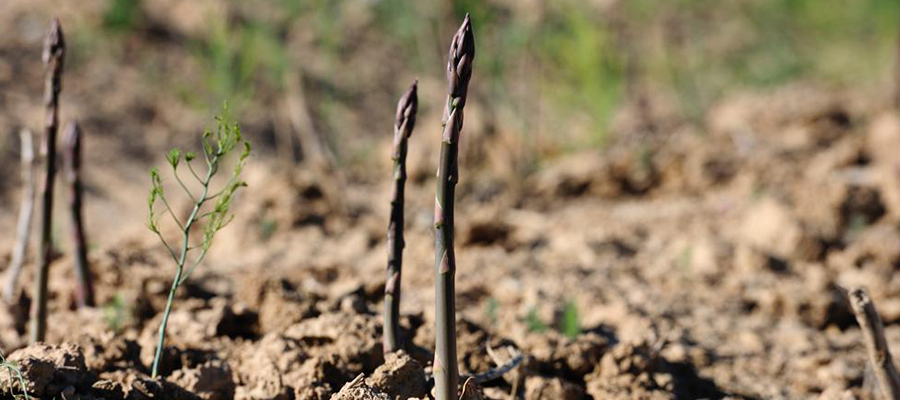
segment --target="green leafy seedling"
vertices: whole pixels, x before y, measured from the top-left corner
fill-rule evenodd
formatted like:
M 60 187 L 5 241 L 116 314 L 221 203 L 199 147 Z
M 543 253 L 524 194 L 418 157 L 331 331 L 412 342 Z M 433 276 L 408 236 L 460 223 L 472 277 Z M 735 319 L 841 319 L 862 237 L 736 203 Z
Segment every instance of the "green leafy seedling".
M 581 327 L 579 314 L 577 306 L 573 301 L 568 301 L 565 305 L 559 324 L 559 331 L 568 337 L 572 339 L 576 338 L 581 332 Z
M 226 106 L 221 116 L 217 117 L 218 124 L 215 132 L 207 131 L 202 135 L 202 153 L 184 152 L 174 148 L 167 154 L 166 159 L 182 192 L 193 204 L 192 210 L 186 219 L 179 218 L 170 205 L 159 170 L 155 168 L 150 169 L 151 187 L 148 199 L 149 214 L 147 226 L 160 240 L 176 264 L 176 270 L 159 330 L 157 347 L 151 371 L 152 378 L 157 377 L 160 360 L 162 356 L 167 324 L 177 289 L 185 282 L 205 257 L 217 232 L 226 226 L 234 217 L 229 211 L 236 192 L 247 184 L 239 178 L 251 150 L 250 144 L 243 139 L 239 125 L 230 121 Z M 217 191 L 210 191 L 211 182 L 225 160 L 235 149 L 243 149 L 234 164 L 231 176 L 227 183 Z M 160 231 L 160 219 L 167 214 L 179 230 L 182 239 L 178 248 L 172 247 Z M 179 175 L 179 167 L 184 165 L 200 187 L 200 194 L 195 196 Z M 202 238 L 199 243 L 191 241 L 191 232 L 203 225 Z M 206 171 L 194 167 L 194 162 L 198 158 L 206 163 Z
M 1 351 L 0 353 L 0 371 L 6 370 L 4 386 L 9 388 L 9 394 L 15 399 L 21 399 L 30 400 L 31 398 L 28 393 L 24 375 L 16 362 L 8 361 Z M 17 384 L 20 387 L 22 394 L 18 395 L 14 394 L 14 389 Z M 2 372 L 0 372 L 0 380 L 4 379 Z

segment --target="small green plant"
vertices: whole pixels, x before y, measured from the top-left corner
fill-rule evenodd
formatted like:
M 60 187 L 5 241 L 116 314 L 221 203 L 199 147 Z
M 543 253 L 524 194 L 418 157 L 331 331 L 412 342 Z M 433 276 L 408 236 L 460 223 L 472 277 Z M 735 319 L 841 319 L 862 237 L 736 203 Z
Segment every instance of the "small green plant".
M 126 323 L 130 313 L 129 306 L 121 294 L 117 293 L 112 299 L 103 306 L 103 318 L 109 328 L 119 334 Z
M 687 245 L 680 254 L 677 260 L 677 264 L 679 268 L 683 271 L 689 271 L 691 267 L 693 259 L 693 251 L 691 247 Z
M 106 28 L 113 31 L 126 31 L 130 30 L 136 25 L 140 18 L 140 14 L 141 0 L 109 0 L 103 15 L 103 23 Z
M 21 370 L 15 362 L 11 362 L 6 359 L 2 352 L 0 352 L 0 370 L 4 370 L 7 372 L 3 386 L 9 388 L 9 394 L 15 399 L 20 399 L 30 400 L 25 381 L 24 376 Z M 21 388 L 22 395 L 14 395 L 14 389 L 17 384 Z M 0 379 L 3 379 L 1 375 Z
M 487 316 L 492 326 L 496 328 L 498 321 L 498 315 L 499 303 L 496 298 L 490 297 L 487 302 L 486 309 Z
M 243 139 L 239 125 L 231 123 L 228 117 L 226 105 L 222 115 L 216 118 L 218 122 L 216 132 L 206 131 L 202 137 L 203 151 L 201 155 L 206 164 L 206 172 L 199 174 L 192 164 L 198 156 L 195 152 L 183 152 L 178 149 L 172 149 L 166 157 L 174 178 L 183 192 L 193 204 L 192 210 L 186 219 L 182 221 L 171 207 L 165 191 L 159 171 L 155 167 L 150 170 L 151 186 L 148 202 L 149 211 L 148 228 L 157 235 L 176 264 L 176 270 L 158 334 L 158 342 L 151 372 L 153 378 L 157 377 L 160 360 L 164 344 L 167 323 L 177 289 L 185 282 L 204 258 L 212 244 L 214 236 L 233 219 L 233 215 L 228 212 L 237 190 L 247 185 L 239 179 L 251 149 L 249 143 Z M 210 192 L 212 178 L 217 174 L 224 159 L 238 147 L 244 148 L 234 165 L 231 176 L 227 183 L 217 192 Z M 181 242 L 178 250 L 169 245 L 159 227 L 160 220 L 164 214 L 168 214 L 177 226 L 181 235 Z M 179 175 L 178 167 L 184 164 L 200 187 L 200 195 L 194 195 Z M 202 238 L 198 244 L 191 241 L 191 234 L 200 224 L 204 225 Z M 198 252 L 191 261 L 188 254 L 192 252 Z M 162 210 L 157 210 L 157 203 L 162 203 Z
M 577 306 L 573 301 L 567 301 L 558 324 L 558 330 L 568 337 L 573 339 L 581 333 L 581 327 L 579 314 Z
M 260 222 L 260 237 L 263 242 L 268 241 L 276 232 L 278 227 L 277 220 L 271 218 L 267 218 Z
M 547 325 L 540 317 L 537 313 L 537 311 L 535 308 L 531 308 L 528 312 L 525 318 L 526 326 L 530 332 L 538 333 L 543 332 L 547 330 Z

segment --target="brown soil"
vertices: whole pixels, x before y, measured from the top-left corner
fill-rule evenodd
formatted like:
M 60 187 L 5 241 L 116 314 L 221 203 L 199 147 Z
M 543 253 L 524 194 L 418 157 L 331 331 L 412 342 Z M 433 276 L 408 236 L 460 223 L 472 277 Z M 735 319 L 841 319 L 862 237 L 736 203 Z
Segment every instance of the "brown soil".
M 481 200 L 470 188 L 461 192 L 458 294 L 461 373 L 474 374 L 497 366 L 486 346 L 503 358 L 508 345 L 519 349 L 526 358 L 520 367 L 479 389 L 488 398 L 503 398 L 514 388 L 529 399 L 610 398 L 781 398 L 866 396 L 862 340 L 840 287 L 864 283 L 878 301 L 891 344 L 900 343 L 900 307 L 892 275 L 900 259 L 900 195 L 894 157 L 878 149 L 900 141 L 900 117 L 890 113 L 868 116 L 838 103 L 810 110 L 770 108 L 790 92 L 767 95 L 766 100 L 740 100 L 742 114 L 726 121 L 730 104 L 712 112 L 709 133 L 674 132 L 644 165 L 624 143 L 603 154 L 583 153 L 556 162 L 527 182 L 523 193 L 503 192 L 493 199 Z M 404 276 L 403 327 L 410 355 L 382 356 L 380 316 L 384 253 L 383 224 L 388 205 L 369 201 L 387 194 L 386 182 L 360 183 L 337 188 L 320 174 L 304 169 L 278 171 L 258 162 L 247 173 L 253 188 L 241 197 L 235 227 L 223 232 L 215 258 L 181 291 L 170 321 L 163 381 L 147 378 L 170 270 L 158 247 L 148 237 L 128 237 L 92 254 L 101 305 L 120 298 L 121 306 L 71 312 L 68 261 L 62 258 L 54 269 L 55 301 L 49 342 L 63 345 L 26 347 L 9 355 L 23 368 L 31 394 L 48 397 L 75 394 L 89 398 L 311 399 L 334 398 L 420 398 L 428 395 L 427 372 L 434 343 L 428 211 L 430 184 L 411 184 L 407 266 Z M 23 317 L 14 311 L 4 314 L 6 349 L 22 346 Z M 555 331 L 568 302 L 575 306 L 583 333 L 572 339 Z M 260 220 L 279 220 L 276 234 L 260 238 Z M 234 252 L 239 243 L 254 243 L 248 251 Z M 643 190 L 634 189 L 649 176 L 654 176 Z
M 467 398 L 506 399 L 512 391 L 528 399 L 871 398 L 872 385 L 866 383 L 864 346 L 842 287 L 866 285 L 884 318 L 889 344 L 900 350 L 900 220 L 900 117 L 864 93 L 838 93 L 790 86 L 774 92 L 733 97 L 709 111 L 700 128 L 683 125 L 661 132 L 622 132 L 604 151 L 580 151 L 550 161 L 530 177 L 495 171 L 486 159 L 463 160 L 457 208 L 458 261 L 457 290 L 460 373 L 471 376 L 497 366 L 487 347 L 503 360 L 514 347 L 525 357 L 521 365 L 503 377 L 464 388 Z M 59 256 L 51 271 L 52 300 L 48 344 L 24 347 L 30 289 L 22 291 L 16 304 L 0 308 L 0 346 L 21 369 L 30 395 L 48 399 L 386 399 L 429 398 L 434 331 L 431 213 L 434 197 L 433 160 L 411 153 L 402 313 L 406 353 L 383 356 L 381 318 L 389 186 L 389 136 L 374 151 L 385 156 L 374 172 L 355 175 L 309 163 L 290 167 L 271 161 L 265 146 L 245 171 L 250 188 L 239 195 L 234 224 L 224 230 L 200 271 L 181 289 L 171 317 L 161 379 L 148 378 L 158 326 L 173 271 L 165 253 L 140 223 L 144 220 L 145 166 L 159 160 L 154 156 L 136 157 L 136 165 L 103 154 L 127 154 L 123 139 L 102 136 L 89 146 L 98 159 L 85 159 L 89 178 L 88 215 L 96 247 L 90 250 L 100 308 L 74 311 L 70 258 Z M 87 128 L 140 126 L 141 120 L 112 123 L 120 109 L 71 105 L 71 114 L 95 113 Z M 435 154 L 437 116 L 425 116 L 412 140 L 417 154 Z M 0 228 L 11 233 L 17 202 L 16 182 L 4 176 Z M 0 116 L 3 129 L 39 119 L 38 105 L 28 103 Z M 157 104 L 151 130 L 185 133 L 171 107 Z M 0 42 L 0 54 L 26 54 L 36 43 Z M 506 139 L 483 135 L 473 123 L 471 141 L 487 149 Z M 13 6 L 0 15 L 0 32 L 13 15 L 28 14 Z M 40 94 L 40 78 L 24 72 L 28 91 Z M 157 154 L 169 142 L 147 142 L 141 153 Z M 581 332 L 569 338 L 560 327 L 575 321 Z M 2 238 L 0 260 L 7 260 L 12 237 Z M 71 92 L 83 95 L 91 86 L 75 79 Z M 22 388 L 3 380 L 2 395 L 9 396 Z M 16 72 L 27 70 L 15 57 L 6 60 Z M 12 79 L 0 77 L 0 90 L 15 86 Z M 0 169 L 13 177 L 14 162 Z M 31 288 L 29 271 L 21 287 Z M 152 107 L 123 101 L 125 107 Z M 122 168 L 101 168 L 105 161 Z

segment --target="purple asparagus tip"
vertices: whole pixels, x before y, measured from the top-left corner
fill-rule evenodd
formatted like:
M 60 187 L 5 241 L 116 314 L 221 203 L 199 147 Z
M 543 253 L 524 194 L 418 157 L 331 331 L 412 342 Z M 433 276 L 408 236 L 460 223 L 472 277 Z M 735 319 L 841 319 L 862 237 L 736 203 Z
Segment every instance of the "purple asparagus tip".
M 58 18 L 54 18 L 51 23 L 50 29 L 45 39 L 42 57 L 44 63 L 49 63 L 54 59 L 61 59 L 65 52 L 65 42 L 61 26 Z
M 467 13 L 465 18 L 452 40 L 449 52 L 447 72 L 449 83 L 449 93 L 454 97 L 459 97 L 464 102 L 466 97 L 465 95 L 472 72 L 472 65 L 475 55 L 475 42 L 470 18 Z
M 418 79 L 416 79 L 408 89 L 404 93 L 400 99 L 397 107 L 395 127 L 399 134 L 405 134 L 407 139 L 410 137 L 415 125 L 418 104 L 417 91 L 417 87 Z M 398 132 L 402 130 L 404 132 Z

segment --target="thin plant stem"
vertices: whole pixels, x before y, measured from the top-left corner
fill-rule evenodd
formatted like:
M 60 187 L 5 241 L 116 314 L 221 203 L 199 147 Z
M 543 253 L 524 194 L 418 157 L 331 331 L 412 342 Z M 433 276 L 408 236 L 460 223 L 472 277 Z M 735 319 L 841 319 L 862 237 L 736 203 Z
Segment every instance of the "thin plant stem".
M 175 297 L 175 295 L 182 282 L 182 276 L 189 249 L 189 240 L 190 230 L 197 219 L 199 211 L 206 199 L 209 183 L 214 172 L 214 168 L 210 168 L 205 179 L 202 182 L 203 189 L 201 194 L 194 206 L 191 213 L 182 229 L 183 237 L 181 252 L 177 264 L 177 270 L 171 286 L 163 316 L 158 333 L 158 341 L 150 376 L 155 379 L 158 375 L 159 365 L 164 347 L 165 341 L 167 324 Z M 218 163 L 217 158 L 213 163 Z
M 73 122 L 67 125 L 64 136 L 65 176 L 70 190 L 69 205 L 72 242 L 75 255 L 74 262 L 75 274 L 77 279 L 76 298 L 79 307 L 91 307 L 95 305 L 92 277 L 88 260 L 85 232 L 83 224 L 83 212 L 81 164 L 82 132 L 78 124 Z
M 22 204 L 18 218 L 16 242 L 13 250 L 3 293 L 4 299 L 10 305 L 15 297 L 16 286 L 22 271 L 29 241 L 34 210 L 34 199 L 36 190 L 35 179 L 35 162 L 33 136 L 31 131 L 24 129 L 20 132 L 21 146 L 21 161 L 23 188 Z
M 168 252 L 175 262 L 179 261 L 179 257 L 174 251 L 165 239 L 160 232 L 155 232 L 157 236 L 161 241 L 166 248 Z
M 398 104 L 394 129 L 394 137 L 392 159 L 394 163 L 390 218 L 387 235 L 388 254 L 386 283 L 385 283 L 383 352 L 387 354 L 398 350 L 402 347 L 399 326 L 401 291 L 402 255 L 405 244 L 404 237 L 404 203 L 405 183 L 407 179 L 406 164 L 406 158 L 408 146 L 408 140 L 411 135 L 415 125 L 417 109 L 417 80 L 409 88 L 401 98 Z
M 51 234 L 52 226 L 53 192 L 56 168 L 56 139 L 58 128 L 58 110 L 62 81 L 62 75 L 66 48 L 62 30 L 58 19 L 53 19 L 49 32 L 44 42 L 43 60 L 48 69 L 45 84 L 44 103 L 46 110 L 43 144 L 43 153 L 45 161 L 45 172 L 42 190 L 41 222 L 39 226 L 40 237 L 35 285 L 34 302 L 31 311 L 31 322 L 30 343 L 34 344 L 45 340 L 47 323 L 48 289 L 48 277 L 52 251 Z
M 203 181 L 195 171 L 191 163 L 188 162 L 187 164 L 189 169 L 191 173 L 198 182 L 202 183 Z
M 11 396 L 14 390 L 14 386 L 17 382 L 22 392 L 21 396 L 14 396 L 15 399 L 22 398 L 26 400 L 32 399 L 28 393 L 24 376 L 21 369 L 13 362 L 9 362 L 3 354 L 0 350 L 0 368 L 6 369 L 8 378 L 6 384 L 9 389 Z
M 188 268 L 186 273 L 184 275 L 179 284 L 183 284 L 192 274 L 198 266 L 207 253 L 208 248 L 202 249 L 200 254 L 194 262 L 192 266 Z
M 181 179 L 176 169 L 176 171 L 172 172 L 176 180 L 180 186 L 184 191 L 190 199 L 191 201 L 196 203 L 197 201 L 194 197 L 192 193 Z
M 449 54 L 447 72 L 449 92 L 443 116 L 443 130 L 439 165 L 434 218 L 435 248 L 436 337 L 433 367 L 437 400 L 456 400 L 459 376 L 456 343 L 455 304 L 455 276 L 456 268 L 454 246 L 454 215 L 455 187 L 459 179 L 458 166 L 458 155 L 460 134 L 463 126 L 463 110 L 466 102 L 468 86 L 471 76 L 475 50 L 474 37 L 470 19 L 467 14 L 462 24 L 452 39 Z
M 170 206 L 168 202 L 165 198 L 166 197 L 160 197 L 160 199 L 163 203 L 166 210 L 170 215 L 174 221 L 178 226 L 181 230 L 184 230 L 186 224 L 182 224 L 179 219 Z

